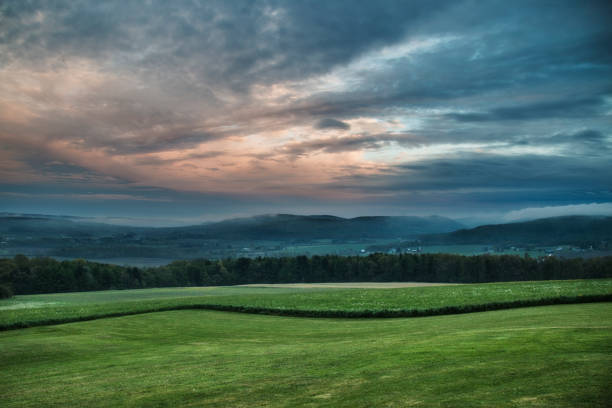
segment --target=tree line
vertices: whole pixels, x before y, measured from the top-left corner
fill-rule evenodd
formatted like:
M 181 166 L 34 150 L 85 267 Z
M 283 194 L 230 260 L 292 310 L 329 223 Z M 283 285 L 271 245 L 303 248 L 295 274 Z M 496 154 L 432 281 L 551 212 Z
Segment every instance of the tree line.
M 612 277 L 612 257 L 561 259 L 553 257 L 539 259 L 512 255 L 489 255 L 467 256 L 448 254 L 400 254 L 396 255 L 377 253 L 366 256 L 340 256 L 336 255 L 283 257 L 236 258 L 219 260 L 197 259 L 175 261 L 165 266 L 142 268 L 90 262 L 82 259 L 60 261 L 47 257 L 29 258 L 20 254 L 12 258 L 0 259 L 0 297 L 8 297 L 12 294 L 24 294 L 160 287 L 230 285 L 252 283 L 344 282 L 373 281 L 406 281 L 472 283 L 531 280 L 598 278 Z

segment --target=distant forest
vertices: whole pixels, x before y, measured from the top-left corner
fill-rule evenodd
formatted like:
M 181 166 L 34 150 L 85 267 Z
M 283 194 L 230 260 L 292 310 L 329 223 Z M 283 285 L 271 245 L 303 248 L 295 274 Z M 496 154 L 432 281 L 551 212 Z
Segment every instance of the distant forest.
M 433 246 L 478 245 L 479 249 L 454 248 L 451 252 L 479 253 L 513 247 L 531 251 L 540 250 L 545 251 L 552 246 L 572 246 L 574 251 L 566 256 L 606 256 L 612 252 L 612 217 L 597 216 L 566 216 L 506 224 L 488 225 L 467 229 L 458 222 L 442 217 L 410 217 L 388 216 L 360 217 L 348 219 L 324 215 L 304 216 L 284 214 L 235 219 L 200 225 L 158 228 L 122 226 L 89 222 L 85 219 L 39 215 L 13 215 L 0 213 L 0 256 L 10 257 L 16 255 L 95 259 L 102 262 L 113 259 L 143 265 L 135 258 L 157 260 L 156 266 L 173 259 L 218 259 L 245 257 L 273 257 L 332 254 L 355 257 L 363 249 L 372 252 L 407 252 L 421 246 L 424 252 L 441 252 L 424 247 Z
M 10 258 L 0 259 L 0 297 L 9 297 L 13 294 L 23 294 L 159 287 L 231 285 L 253 283 L 340 282 L 363 282 L 408 281 L 468 283 L 560 279 L 598 278 L 612 278 L 612 257 L 560 259 L 553 257 L 537 259 L 512 255 L 490 255 L 468 256 L 445 254 L 405 254 L 393 255 L 377 253 L 367 256 L 339 256 L 335 255 L 315 256 L 245 258 L 217 260 L 200 259 L 175 261 L 165 266 L 150 268 L 129 267 L 97 263 L 82 260 L 58 261 L 51 258 L 31 258 L 21 255 Z

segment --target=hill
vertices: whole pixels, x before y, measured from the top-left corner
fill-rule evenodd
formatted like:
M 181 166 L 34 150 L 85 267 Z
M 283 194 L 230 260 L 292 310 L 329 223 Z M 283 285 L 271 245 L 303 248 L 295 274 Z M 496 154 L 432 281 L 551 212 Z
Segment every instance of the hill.
M 448 218 L 436 216 L 425 217 L 383 216 L 355 217 L 350 219 L 326 215 L 318 215 L 306 216 L 286 214 L 279 214 L 233 219 L 199 226 L 159 229 L 157 233 L 166 234 L 184 234 L 205 239 L 242 240 L 259 240 L 284 241 L 288 240 L 301 241 L 309 241 L 319 239 L 354 240 L 358 239 L 397 238 L 415 237 L 421 234 L 452 231 L 463 226 L 459 223 Z
M 350 219 L 327 215 L 317 215 L 307 216 L 286 214 L 268 215 L 231 219 L 218 222 L 182 227 L 165 227 L 161 228 L 120 226 L 93 222 L 86 218 L 50 216 L 46 215 L 0 214 L 0 233 L 18 238 L 31 237 L 87 237 L 106 236 L 116 234 L 137 234 L 142 237 L 169 238 L 167 239 L 193 238 L 223 240 L 282 240 L 349 239 L 415 237 L 421 234 L 447 232 L 461 228 L 462 224 L 445 217 L 435 216 L 426 217 L 390 216 L 378 216 L 358 217 Z
M 38 215 L 10 214 L 0 214 L 0 256 L 10 256 L 20 253 L 32 256 L 50 256 L 71 258 L 104 259 L 121 259 L 122 263 L 140 264 L 139 260 L 160 259 L 164 262 L 172 260 L 202 257 L 219 258 L 237 256 L 284 255 L 284 248 L 297 243 L 312 243 L 318 240 L 326 240 L 326 251 L 339 251 L 334 245 L 365 240 L 394 240 L 398 238 L 415 239 L 419 234 L 449 232 L 463 226 L 451 219 L 440 217 L 360 217 L 349 219 L 326 215 L 304 216 L 286 214 L 258 216 L 184 227 L 135 227 L 96 223 L 87 218 Z M 359 249 L 351 249 L 353 253 Z
M 20 214 L 0 213 L 0 234 L 11 237 L 15 239 L 45 237 L 57 237 L 61 236 L 70 237 L 85 237 L 102 236 L 141 230 L 141 228 L 135 227 L 128 227 L 94 222 L 87 218 L 67 216 L 57 216 L 34 214 Z
M 364 247 L 371 251 L 386 251 L 398 246 L 398 239 L 413 248 L 419 238 L 421 246 L 472 245 L 499 246 L 539 246 L 574 245 L 587 249 L 608 250 L 612 237 L 612 217 L 596 216 L 566 216 L 505 224 L 487 225 L 462 230 L 463 225 L 451 219 L 437 216 L 424 217 L 404 216 L 374 216 L 347 218 L 325 215 L 312 215 L 308 216 L 285 214 L 255 216 L 247 218 L 238 218 L 192 226 L 153 228 L 97 223 L 88 218 L 14 214 L 0 214 L 0 256 L 11 256 L 18 253 L 34 256 L 42 255 L 71 258 L 79 257 L 89 259 L 117 259 L 124 263 L 141 264 L 136 260 L 156 259 L 168 262 L 173 259 L 271 256 L 326 253 L 356 255 Z
M 441 316 L 413 319 L 320 319 L 238 314 L 199 310 L 170 311 L 0 333 L 0 348 L 3 352 L 2 369 L 12 374 L 0 376 L 4 406 L 34 407 L 201 406 L 229 407 L 244 406 L 285 407 L 289 406 L 364 407 L 384 406 L 455 407 L 485 406 L 502 408 L 535 406 L 570 407 L 606 407 L 612 395 L 609 388 L 612 309 L 609 303 L 551 306 L 451 316 Z
M 481 244 L 504 245 L 516 244 L 547 245 L 574 244 L 600 246 L 602 242 L 607 243 L 612 240 L 612 216 L 564 216 L 521 222 L 492 225 L 485 225 L 470 229 L 463 229 L 448 233 L 423 235 L 421 239 L 428 244 Z

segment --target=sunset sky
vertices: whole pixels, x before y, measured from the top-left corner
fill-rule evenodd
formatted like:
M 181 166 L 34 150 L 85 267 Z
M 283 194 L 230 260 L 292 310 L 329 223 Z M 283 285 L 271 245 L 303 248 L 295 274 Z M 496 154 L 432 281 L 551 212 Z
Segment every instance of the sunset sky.
M 45 1 L 5 0 L 0 3 L 0 211 L 94 216 L 117 220 L 138 218 L 155 223 L 184 223 L 264 213 L 359 215 L 431 215 L 507 220 L 533 215 L 612 212 L 612 7 L 608 1 L 289 1 Z

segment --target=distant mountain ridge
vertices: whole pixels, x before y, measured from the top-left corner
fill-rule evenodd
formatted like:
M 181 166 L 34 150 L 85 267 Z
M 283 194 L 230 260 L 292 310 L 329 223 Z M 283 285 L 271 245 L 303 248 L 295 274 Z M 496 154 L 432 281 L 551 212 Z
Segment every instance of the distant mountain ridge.
M 422 246 L 472 244 L 500 246 L 547 246 L 565 244 L 574 244 L 584 248 L 607 250 L 612 239 L 612 217 L 590 216 L 558 217 L 506 224 L 488 225 L 467 229 L 460 223 L 444 217 L 372 216 L 345 218 L 328 215 L 313 215 L 307 216 L 286 214 L 264 215 L 247 218 L 238 218 L 198 225 L 177 227 L 136 227 L 98 223 L 88 218 L 17 214 L 0 214 L 0 256 L 11 256 L 19 253 L 34 256 L 79 257 L 89 259 L 127 258 L 178 259 L 207 258 L 217 259 L 238 256 L 291 256 L 313 251 L 354 255 L 370 244 L 388 246 L 400 241 L 409 242 L 419 239 Z M 356 248 L 348 244 L 364 245 Z
M 352 218 L 345 218 L 327 215 L 312 215 L 308 216 L 285 214 L 265 215 L 246 218 L 232 219 L 200 226 L 179 227 L 166 230 L 182 231 L 201 236 L 202 238 L 229 239 L 276 240 L 351 239 L 384 238 L 404 238 L 415 237 L 422 234 L 437 232 L 449 232 L 464 226 L 452 219 L 436 216 L 424 217 L 402 216 L 367 216 Z
M 176 227 L 140 227 L 100 223 L 84 217 L 60 216 L 50 216 L 39 214 L 24 214 L 0 213 L 0 234 L 13 237 L 72 236 L 110 236 L 120 234 L 132 234 L 159 239 L 247 240 L 265 240 L 302 241 L 322 239 L 355 240 L 360 239 L 419 238 L 426 244 L 500 244 L 516 242 L 534 244 L 555 244 L 567 242 L 612 240 L 612 216 L 564 216 L 501 224 L 484 225 L 468 229 L 458 222 L 448 218 L 437 216 L 422 217 L 412 216 L 364 216 L 352 218 L 345 218 L 329 215 L 298 215 L 286 214 L 262 215 L 245 218 L 237 218 L 197 225 Z
M 139 230 L 139 227 L 129 227 L 100 223 L 92 221 L 86 218 L 67 216 L 53 216 L 37 214 L 22 214 L 0 213 L 0 234 L 13 235 L 20 236 L 25 235 L 30 236 L 39 236 L 70 235 L 75 234 L 79 236 L 90 235 L 94 236 L 101 235 L 106 235 L 124 232 L 131 230 Z
M 94 236 L 118 234 L 135 233 L 145 236 L 164 237 L 170 239 L 175 236 L 206 239 L 229 240 L 294 240 L 339 239 L 394 238 L 416 237 L 421 234 L 448 232 L 464 226 L 448 218 L 437 216 L 424 217 L 408 216 L 365 216 L 353 218 L 345 218 L 328 215 L 297 215 L 287 214 L 263 215 L 245 218 L 238 218 L 197 225 L 177 227 L 135 227 L 100 223 L 84 218 L 65 216 L 48 216 L 36 214 L 6 214 L 0 214 L 0 233 L 8 234 L 41 236 L 50 235 L 63 235 Z
M 425 242 L 431 244 L 525 244 L 549 245 L 568 244 L 583 242 L 612 241 L 612 216 L 580 216 L 576 215 L 537 219 L 529 221 L 480 226 L 470 229 L 462 229 L 448 233 L 423 235 L 421 239 Z

